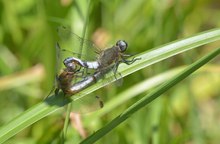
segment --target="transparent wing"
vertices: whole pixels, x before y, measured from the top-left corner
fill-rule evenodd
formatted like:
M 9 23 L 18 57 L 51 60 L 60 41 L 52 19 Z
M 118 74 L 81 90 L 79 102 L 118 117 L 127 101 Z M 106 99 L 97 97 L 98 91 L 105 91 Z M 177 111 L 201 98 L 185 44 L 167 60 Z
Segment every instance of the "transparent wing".
M 113 64 L 113 67 L 112 65 L 111 69 L 113 73 L 113 77 L 115 80 L 115 82 L 117 86 L 121 86 L 123 82 L 123 78 L 121 74 L 118 70 L 118 66 L 123 63 L 129 65 L 133 63 L 138 60 L 140 60 L 140 58 L 137 58 L 133 57 L 132 59 L 128 59 L 122 58 L 124 59 L 120 60 L 120 62 Z M 124 53 L 124 56 L 129 57 L 132 55 L 125 55 Z M 112 79 L 109 80 L 112 81 Z
M 69 53 L 69 56 L 73 56 L 81 59 L 85 61 L 92 61 L 96 60 L 96 59 L 98 55 L 101 51 L 93 42 L 82 38 L 75 34 L 76 33 L 71 32 L 71 29 L 67 28 L 63 26 L 59 26 L 61 27 L 58 27 L 57 31 L 60 38 L 59 44 L 60 44 L 61 49 L 65 49 L 63 50 Z
M 61 50 L 58 43 L 57 42 L 55 46 L 56 50 L 56 54 L 55 67 L 55 71 L 54 82 L 54 86 L 55 94 L 57 94 L 59 92 L 58 83 L 57 79 L 60 71 L 61 70 L 61 66 L 62 60 Z
M 56 88 L 58 88 L 57 76 L 59 75 L 59 71 L 61 70 L 61 65 L 62 61 L 61 58 L 62 60 L 61 50 L 58 43 L 56 43 L 55 48 L 56 57 L 55 58 L 55 70 L 54 68 L 55 72 L 54 79 L 52 88 L 51 89 L 49 93 L 44 99 L 45 99 L 55 91 L 58 91 L 56 92 L 60 91 Z
M 93 93 L 94 94 L 90 94 L 85 96 L 81 98 L 80 99 L 80 94 L 78 99 L 76 96 L 73 101 L 72 107 L 72 111 L 76 113 L 85 114 L 89 114 L 98 110 L 99 110 L 104 107 L 104 102 L 102 98 L 102 96 L 98 96 Z
M 123 83 L 123 78 L 121 74 L 117 69 L 117 66 L 119 65 L 114 64 L 113 65 L 106 67 L 102 69 L 103 73 L 103 76 L 99 79 L 103 79 L 107 78 L 107 82 L 103 82 L 105 81 L 101 82 L 103 83 L 104 86 L 106 84 L 104 83 L 109 83 L 113 81 L 115 81 L 114 84 L 115 82 L 116 86 L 121 86 Z M 112 75 L 110 78 L 109 75 Z
M 55 67 L 55 71 L 56 77 L 58 75 L 62 67 L 62 64 L 63 56 L 61 52 L 61 49 L 58 43 L 57 42 L 55 46 L 56 48 L 56 58 Z M 57 80 L 56 83 L 57 85 Z

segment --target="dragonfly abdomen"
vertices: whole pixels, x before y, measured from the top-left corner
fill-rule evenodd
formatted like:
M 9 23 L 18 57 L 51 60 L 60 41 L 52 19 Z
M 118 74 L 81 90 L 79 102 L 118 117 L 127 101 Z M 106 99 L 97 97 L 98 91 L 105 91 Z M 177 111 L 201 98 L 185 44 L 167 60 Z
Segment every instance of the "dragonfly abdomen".
M 92 84 L 97 82 L 103 74 L 101 73 L 103 72 L 98 72 L 94 74 L 95 75 L 88 76 L 84 79 L 83 80 L 76 83 L 72 85 L 69 89 L 69 91 L 71 95 L 74 94 L 75 94 L 81 91 L 86 88 Z
M 93 61 L 89 62 L 84 62 L 84 63 L 83 67 L 91 69 L 96 69 L 100 68 L 101 65 L 100 64 L 98 61 Z

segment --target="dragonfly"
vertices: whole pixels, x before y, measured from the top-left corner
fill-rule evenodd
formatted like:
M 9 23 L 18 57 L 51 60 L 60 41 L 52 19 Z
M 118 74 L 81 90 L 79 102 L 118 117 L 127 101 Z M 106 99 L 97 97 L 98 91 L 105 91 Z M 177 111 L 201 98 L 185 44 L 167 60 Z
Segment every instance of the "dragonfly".
M 106 69 L 103 71 L 98 71 L 91 75 L 88 75 L 84 77 L 81 70 L 82 66 L 76 61 L 69 63 L 70 62 L 66 62 L 66 58 L 63 62 L 64 67 L 59 75 L 57 73 L 56 77 L 56 81 L 57 85 L 55 91 L 55 95 L 57 95 L 58 94 L 60 90 L 62 90 L 65 96 L 70 96 L 75 94 L 83 90 L 89 86 L 95 83 L 100 79 L 101 79 L 104 74 L 109 73 L 107 72 L 111 69 Z M 56 46 L 59 50 L 60 48 L 59 43 L 57 43 Z M 79 81 L 75 80 L 78 78 L 82 79 Z M 74 82 L 76 83 L 73 83 Z
M 132 64 L 140 58 L 134 58 L 131 60 L 127 60 L 127 57 L 133 56 L 124 53 L 127 49 L 128 45 L 124 40 L 117 41 L 115 45 L 107 49 L 103 50 L 96 47 L 91 41 L 84 39 L 73 33 L 68 29 L 64 27 L 58 27 L 58 33 L 62 41 L 59 41 L 56 46 L 59 52 L 67 52 L 70 56 L 64 56 L 66 57 L 63 61 L 64 68 L 63 68 L 61 73 L 56 75 L 56 85 L 55 94 L 56 96 L 61 89 L 65 96 L 71 96 L 75 94 L 80 92 L 89 86 L 95 83 L 102 78 L 106 74 L 113 70 L 115 78 L 117 80 L 116 76 L 117 70 L 120 63 L 124 63 L 128 65 Z M 83 54 L 83 55 L 76 51 L 77 48 L 83 48 L 87 50 L 93 51 L 89 53 L 89 58 Z M 89 74 L 87 71 L 91 69 L 96 70 Z M 103 107 L 103 102 L 99 101 L 101 107 Z M 85 69 L 86 71 L 86 75 L 84 72 Z M 70 49 L 68 48 L 73 47 Z M 95 97 L 98 98 L 98 96 Z M 91 57 L 92 54 L 92 59 Z
M 91 41 L 82 39 L 82 38 L 75 34 L 70 31 L 64 27 L 60 28 L 62 29 L 59 29 L 61 33 L 64 32 L 62 33 L 68 34 L 68 36 L 76 41 L 82 45 L 85 45 L 87 49 L 88 47 L 90 50 L 90 52 L 92 48 L 94 52 L 91 52 L 89 53 L 90 55 L 94 53 L 95 52 L 96 54 L 95 59 L 91 61 L 86 58 L 85 59 L 79 58 L 74 56 L 68 57 L 64 60 L 64 64 L 65 62 L 68 68 L 68 64 L 71 65 L 71 63 L 74 63 L 79 65 L 87 70 L 88 69 L 94 69 L 96 73 L 97 72 L 100 72 L 108 70 L 109 71 L 110 67 L 112 71 L 113 71 L 115 79 L 118 80 L 116 76 L 117 73 L 122 77 L 120 73 L 118 72 L 118 68 L 119 64 L 124 63 L 128 65 L 130 65 L 134 63 L 136 61 L 141 59 L 139 58 L 134 58 L 134 57 L 130 60 L 126 59 L 128 58 L 132 56 L 133 55 L 127 54 L 125 54 L 126 50 L 127 50 L 128 46 L 127 42 L 123 40 L 118 40 L 115 45 L 114 45 L 109 48 L 102 50 L 93 44 Z M 102 72 L 105 73 L 107 72 Z
M 65 97 L 69 97 L 75 94 L 80 92 L 89 86 L 95 83 L 102 77 L 103 73 L 99 72 L 92 74 L 94 75 L 89 75 L 85 77 L 82 76 L 81 66 L 76 63 L 66 63 L 63 61 L 64 68 L 63 68 L 59 74 L 56 74 L 55 81 L 55 88 L 49 93 L 52 93 L 54 90 L 55 89 L 55 95 L 56 97 L 61 89 Z M 99 96 L 95 96 L 94 98 L 91 98 L 87 97 L 87 100 L 81 100 L 81 102 L 85 103 L 88 99 L 89 98 L 89 101 L 96 101 L 94 102 L 86 102 L 90 105 L 96 105 L 95 107 L 97 108 L 101 108 L 104 107 L 104 104 L 102 100 Z M 57 56 L 56 64 L 57 62 L 56 67 L 60 66 L 59 65 L 61 49 L 59 45 L 59 43 L 57 43 L 56 46 L 56 58 Z M 77 107 L 76 105 L 79 103 L 74 103 L 74 106 Z M 57 69 L 56 71 L 61 68 L 55 68 Z M 90 110 L 92 106 L 89 108 Z

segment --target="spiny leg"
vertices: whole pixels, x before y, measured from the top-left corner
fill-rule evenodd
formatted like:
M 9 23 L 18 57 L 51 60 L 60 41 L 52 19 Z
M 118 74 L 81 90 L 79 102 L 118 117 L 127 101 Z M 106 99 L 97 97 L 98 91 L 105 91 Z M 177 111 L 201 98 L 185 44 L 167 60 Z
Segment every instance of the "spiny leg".
M 113 66 L 113 70 L 114 76 L 117 82 L 117 84 L 118 82 L 120 86 L 122 82 L 122 75 L 119 71 L 118 73 L 118 67 L 121 62 L 122 61 L 117 61 L 115 65 Z M 119 79 L 117 78 L 117 74 L 119 74 Z M 119 81 L 120 79 L 120 83 Z
M 134 62 L 141 59 L 142 58 L 132 58 L 132 60 L 127 60 L 123 58 L 122 58 L 121 62 L 126 64 L 129 65 L 133 64 Z
M 120 61 L 117 61 L 113 67 L 113 71 L 115 79 L 117 80 L 116 74 L 118 69 L 118 67 L 120 63 Z

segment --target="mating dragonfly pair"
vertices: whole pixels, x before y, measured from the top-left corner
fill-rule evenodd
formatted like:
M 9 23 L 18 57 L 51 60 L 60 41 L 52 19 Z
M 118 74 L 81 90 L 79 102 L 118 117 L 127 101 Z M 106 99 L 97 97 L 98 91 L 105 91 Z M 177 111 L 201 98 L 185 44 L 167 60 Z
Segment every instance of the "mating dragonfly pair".
M 56 75 L 56 85 L 55 94 L 56 96 L 61 89 L 65 96 L 70 96 L 75 94 L 81 91 L 94 83 L 96 83 L 99 79 L 103 78 L 105 74 L 109 73 L 112 70 L 117 81 L 116 74 L 120 74 L 117 70 L 120 63 L 124 63 L 130 65 L 141 58 L 134 58 L 130 60 L 126 59 L 132 55 L 124 54 L 127 49 L 128 45 L 124 40 L 117 41 L 115 45 L 111 47 L 104 50 L 99 49 L 91 42 L 80 37 L 73 33 L 68 29 L 64 27 L 58 27 L 58 33 L 62 39 L 66 40 L 56 44 L 56 48 L 60 51 L 66 52 L 64 51 L 70 52 L 74 56 L 66 57 L 63 61 L 64 67 L 61 73 Z M 64 49 L 71 45 L 67 45 L 67 38 L 68 41 L 78 45 L 78 47 L 83 47 L 88 48 L 93 51 L 89 55 L 95 54 L 97 58 L 93 57 L 93 61 L 81 55 L 66 49 Z M 94 71 L 91 73 L 87 72 L 90 70 Z

